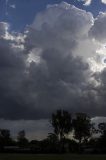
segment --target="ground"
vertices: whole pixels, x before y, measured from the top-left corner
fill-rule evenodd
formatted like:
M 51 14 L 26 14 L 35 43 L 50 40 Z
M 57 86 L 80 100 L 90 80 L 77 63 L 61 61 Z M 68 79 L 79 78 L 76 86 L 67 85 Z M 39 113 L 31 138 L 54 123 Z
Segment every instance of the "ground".
M 32 154 L 34 155 L 28 154 L 0 154 L 0 160 L 106 160 L 106 155 L 38 155 Z

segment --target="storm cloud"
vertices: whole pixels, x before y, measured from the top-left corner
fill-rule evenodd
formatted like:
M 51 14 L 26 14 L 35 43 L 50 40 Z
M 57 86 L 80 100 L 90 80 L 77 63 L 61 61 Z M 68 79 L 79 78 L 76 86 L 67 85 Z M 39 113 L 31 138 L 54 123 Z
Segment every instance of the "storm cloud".
M 105 86 L 105 70 L 101 73 L 92 73 L 88 60 L 88 55 L 93 56 L 96 52 L 97 46 L 101 46 L 95 41 L 98 40 L 101 44 L 101 39 L 99 31 L 97 25 L 103 21 L 103 25 L 101 25 L 101 30 L 103 30 L 103 41 L 105 40 L 105 36 L 103 26 L 105 29 L 106 22 L 104 16 L 100 16 L 95 20 L 92 14 L 83 10 L 77 8 L 69 4 L 63 2 L 57 5 L 48 6 L 45 10 L 37 14 L 32 24 L 26 27 L 24 33 L 15 33 L 11 31 L 9 25 L 3 22 L 0 23 L 0 118 L 13 120 L 26 119 L 34 120 L 37 119 L 46 119 L 50 118 L 52 112 L 53 112 L 57 109 L 63 108 L 72 112 L 86 112 L 94 116 L 105 115 L 104 108 L 105 110 L 105 97 L 106 93 L 102 91 L 103 83 Z M 101 91 L 103 96 L 102 99 L 98 96 L 99 90 Z M 85 41 L 86 47 L 83 44 Z

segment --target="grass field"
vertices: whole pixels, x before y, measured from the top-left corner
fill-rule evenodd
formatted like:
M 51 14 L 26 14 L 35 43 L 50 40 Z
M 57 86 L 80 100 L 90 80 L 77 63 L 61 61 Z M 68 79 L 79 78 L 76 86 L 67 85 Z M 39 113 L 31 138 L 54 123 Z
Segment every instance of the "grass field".
M 27 154 L 29 155 L 25 154 L 27 155 L 23 154 L 0 154 L 0 160 L 106 160 L 106 155 L 35 155 L 33 154 L 34 155 Z

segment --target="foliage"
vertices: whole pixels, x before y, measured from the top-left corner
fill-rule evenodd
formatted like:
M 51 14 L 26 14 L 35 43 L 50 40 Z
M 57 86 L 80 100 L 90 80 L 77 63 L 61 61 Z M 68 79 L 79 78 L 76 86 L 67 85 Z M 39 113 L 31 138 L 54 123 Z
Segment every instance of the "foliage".
M 28 145 L 28 141 L 26 137 L 25 136 L 25 131 L 23 130 L 19 132 L 17 137 L 18 143 L 19 146 L 22 147 L 26 147 Z
M 84 113 L 77 113 L 76 116 L 75 120 L 74 118 L 73 121 L 74 134 L 74 138 L 80 141 L 79 142 L 81 145 L 82 141 L 85 141 L 86 142 L 91 135 L 91 130 L 92 126 L 90 117 L 86 114 Z
M 58 145 L 59 143 L 58 151 L 60 152 L 64 152 L 65 150 L 64 146 L 65 144 L 65 137 L 72 129 L 72 121 L 71 114 L 64 110 L 57 110 L 57 112 L 52 114 L 52 118 L 51 122 L 54 129 L 54 132 L 57 136 L 59 141 Z
M 4 148 L 4 146 L 9 146 L 12 142 L 12 140 L 10 136 L 10 131 L 7 129 L 0 129 L 0 149 L 3 150 Z
M 17 138 L 17 142 L 11 138 L 10 131 L 7 129 L 0 129 L 0 151 L 3 152 L 12 152 L 17 153 L 15 152 L 28 153 L 74 153 L 78 153 L 79 151 L 83 151 L 83 153 L 106 153 L 106 123 L 101 123 L 98 125 L 98 129 L 95 129 L 94 124 L 91 123 L 91 119 L 90 118 L 87 114 L 83 113 L 78 113 L 74 116 L 73 120 L 71 115 L 68 111 L 62 110 L 57 110 L 56 112 L 52 114 L 51 123 L 53 127 L 54 131 L 54 133 L 49 133 L 47 137 L 47 138 L 37 141 L 39 140 L 33 140 L 29 142 L 26 137 L 25 131 L 21 130 L 18 134 Z M 93 138 L 92 135 L 93 133 L 97 133 L 97 130 L 100 134 L 100 137 L 96 138 Z M 76 139 L 72 139 L 68 138 L 68 135 L 75 138 Z
M 51 122 L 54 129 L 54 132 L 58 137 L 60 141 L 65 137 L 65 135 L 69 133 L 72 129 L 72 122 L 71 113 L 70 115 L 67 111 L 63 110 L 57 110 L 57 112 L 52 114 L 52 118 Z

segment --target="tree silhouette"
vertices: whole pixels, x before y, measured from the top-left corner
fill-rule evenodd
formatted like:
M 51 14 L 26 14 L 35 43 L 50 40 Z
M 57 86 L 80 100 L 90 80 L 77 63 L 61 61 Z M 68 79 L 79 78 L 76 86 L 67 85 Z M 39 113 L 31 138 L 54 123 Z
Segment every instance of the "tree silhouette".
M 0 149 L 3 150 L 4 149 L 4 145 L 5 146 L 11 145 L 10 144 L 12 140 L 10 137 L 10 131 L 7 129 L 0 129 Z
M 19 132 L 17 137 L 18 143 L 19 146 L 22 147 L 26 147 L 28 145 L 28 141 L 26 137 L 25 136 L 25 131 L 23 130 Z
M 54 129 L 54 133 L 56 134 L 61 145 L 61 149 L 59 150 L 63 151 L 64 149 L 64 141 L 65 137 L 72 129 L 72 122 L 71 113 L 70 115 L 67 111 L 63 110 L 57 110 L 55 114 L 54 112 L 52 115 L 52 119 L 51 122 Z
M 77 118 L 73 119 L 74 135 L 74 138 L 78 140 L 79 142 L 79 149 L 81 149 L 81 143 L 83 142 L 87 142 L 88 139 L 91 135 L 91 130 L 92 126 L 90 118 L 87 114 L 83 113 L 78 113 L 77 112 L 76 117 Z
M 54 129 L 54 132 L 58 137 L 61 142 L 61 139 L 65 137 L 65 135 L 69 133 L 71 131 L 72 127 L 72 122 L 71 113 L 70 115 L 67 111 L 63 110 L 57 110 L 57 112 L 52 114 L 52 118 L 51 122 Z
M 56 144 L 58 140 L 57 137 L 57 135 L 53 133 L 48 133 L 48 137 L 47 135 L 48 140 L 52 143 L 55 143 Z

